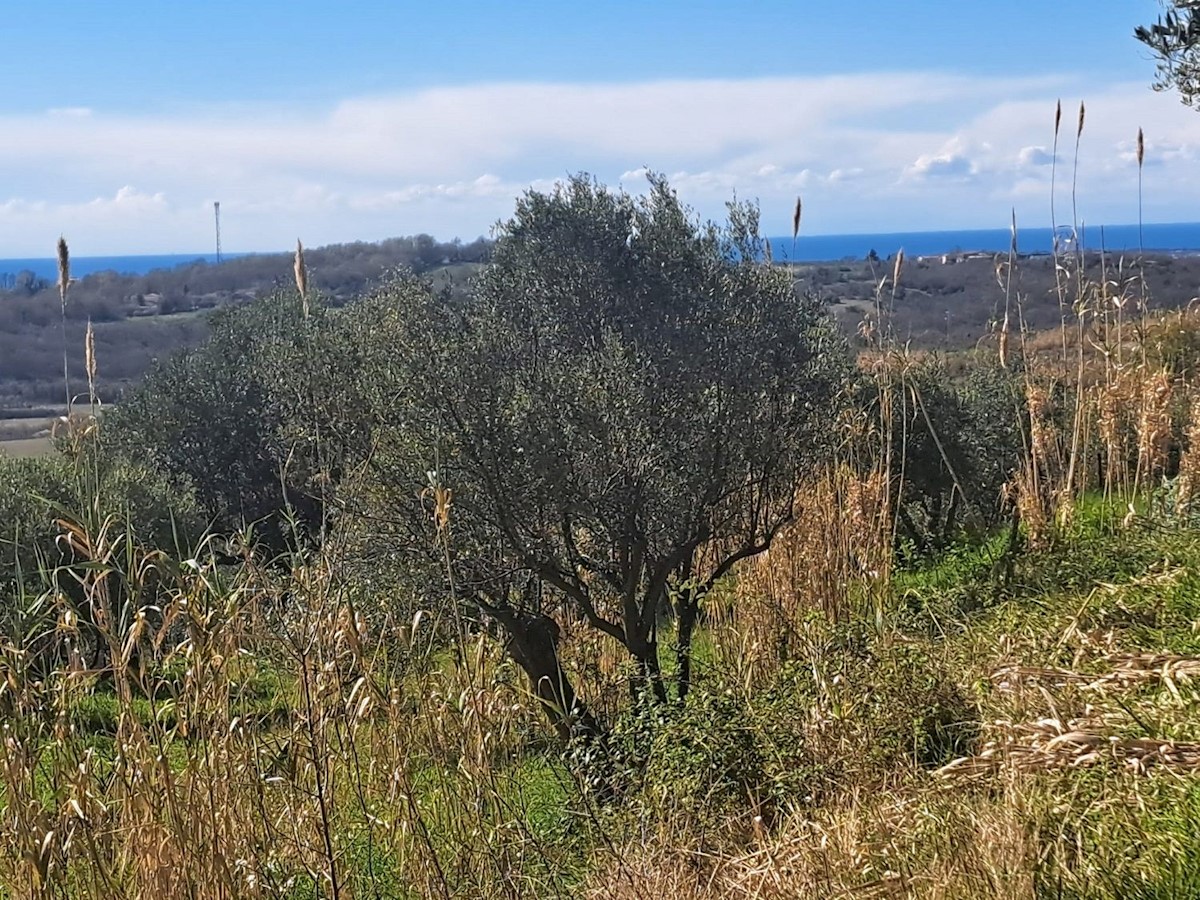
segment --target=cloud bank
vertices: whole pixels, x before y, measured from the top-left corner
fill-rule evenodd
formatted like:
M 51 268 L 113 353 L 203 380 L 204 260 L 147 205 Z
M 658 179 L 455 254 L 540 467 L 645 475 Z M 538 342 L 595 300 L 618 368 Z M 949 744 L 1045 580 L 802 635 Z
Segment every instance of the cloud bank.
M 731 195 L 760 200 L 767 232 L 786 233 L 795 194 L 804 194 L 806 230 L 819 233 L 1006 226 L 1012 206 L 1027 226 L 1048 224 L 1054 102 L 1061 95 L 1070 132 L 1059 135 L 1058 166 L 1070 168 L 1074 156 L 1073 105 L 1086 87 L 1071 76 L 1013 79 L 903 72 L 817 78 L 667 81 L 627 84 L 490 84 L 351 98 L 325 108 L 205 108 L 163 116 L 66 107 L 35 115 L 0 114 L 0 129 L 21 139 L 0 143 L 0 256 L 50 255 L 61 232 L 79 255 L 200 251 L 212 245 L 212 201 L 221 200 L 224 247 L 233 250 L 284 249 L 299 235 L 310 245 L 428 231 L 442 237 L 475 237 L 511 211 L 514 197 L 531 186 L 544 189 L 571 172 L 587 171 L 608 182 L 639 190 L 646 167 L 663 172 L 702 216 L 718 216 Z M 1140 83 L 1087 87 L 1088 118 L 1079 153 L 1079 212 L 1092 222 L 1131 222 L 1137 215 L 1136 128 L 1146 132 L 1145 206 L 1147 222 L 1195 219 L 1200 185 L 1190 174 L 1200 145 L 1200 116 Z

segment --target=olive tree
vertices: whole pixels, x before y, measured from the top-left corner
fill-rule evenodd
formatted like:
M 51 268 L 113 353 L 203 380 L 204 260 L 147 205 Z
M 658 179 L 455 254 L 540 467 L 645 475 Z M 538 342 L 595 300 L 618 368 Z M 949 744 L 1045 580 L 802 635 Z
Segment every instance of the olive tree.
M 368 442 L 352 391 L 356 348 L 331 344 L 333 311 L 314 302 L 307 309 L 295 293 L 283 292 L 213 314 L 206 342 L 156 365 L 139 385 L 129 391 L 106 419 L 103 433 L 108 446 L 189 482 L 216 532 L 229 532 L 254 522 L 264 545 L 278 551 L 288 544 L 297 525 L 308 533 L 319 533 L 326 515 L 326 495 Z
M 558 661 L 556 612 L 569 610 L 628 651 L 642 686 L 663 701 L 670 695 L 659 654 L 662 623 L 675 620 L 676 695 L 683 698 L 691 682 L 691 642 L 699 608 L 714 585 L 740 561 L 766 550 L 796 509 L 798 488 L 817 465 L 834 434 L 835 404 L 849 369 L 847 351 L 817 299 L 797 294 L 787 273 L 763 264 L 756 208 L 734 202 L 724 223 L 700 225 L 662 178 L 652 178 L 645 197 L 609 190 L 581 175 L 549 192 L 527 192 L 499 231 L 491 262 L 467 298 L 435 293 L 402 278 L 347 313 L 384 351 L 360 373 L 377 391 L 376 417 L 391 421 L 372 461 L 390 503 L 388 551 L 436 557 L 457 592 L 497 622 L 516 661 L 523 667 L 560 731 L 595 728 Z M 430 542 L 431 516 L 442 523 L 441 541 Z
M 1134 37 L 1151 51 L 1157 66 L 1156 90 L 1178 90 L 1185 105 L 1193 106 L 1200 97 L 1200 3 L 1195 0 L 1177 0 L 1166 3 L 1166 11 L 1153 25 L 1135 27 Z

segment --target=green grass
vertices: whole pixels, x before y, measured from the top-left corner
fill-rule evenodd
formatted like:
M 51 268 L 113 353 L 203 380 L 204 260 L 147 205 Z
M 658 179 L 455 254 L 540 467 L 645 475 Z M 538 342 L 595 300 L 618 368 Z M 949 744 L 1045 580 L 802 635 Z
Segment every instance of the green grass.
M 1007 574 L 997 567 L 1008 545 L 1006 533 L 967 541 L 896 575 L 894 601 L 883 621 L 827 623 L 815 613 L 806 624 L 806 643 L 770 684 L 749 694 L 721 671 L 713 634 L 701 628 L 695 638 L 696 684 L 687 706 L 655 711 L 656 721 L 618 720 L 613 738 L 623 761 L 620 802 L 599 810 L 582 800 L 566 758 L 529 723 L 530 732 L 493 747 L 482 767 L 455 740 L 457 724 L 413 747 L 405 763 L 413 805 L 385 800 L 375 784 L 367 814 L 357 802 L 345 759 L 339 769 L 334 842 L 343 882 L 351 896 L 423 897 L 431 886 L 408 881 L 420 867 L 396 854 L 425 852 L 419 843 L 385 839 L 379 821 L 404 822 L 418 809 L 452 893 L 483 894 L 479 873 L 504 869 L 513 896 L 576 896 L 601 867 L 671 822 L 671 840 L 698 840 L 708 857 L 744 852 L 749 811 L 760 811 L 773 834 L 787 836 L 793 815 L 832 834 L 856 821 L 854 858 L 827 851 L 837 882 L 868 890 L 886 870 L 902 873 L 918 896 L 931 883 L 955 885 L 947 896 L 1017 896 L 1028 883 L 1040 898 L 1161 898 L 1200 896 L 1200 857 L 1188 851 L 1200 836 L 1200 775 L 1157 768 L 1140 775 L 1115 762 L 1027 773 L 1003 770 L 965 783 L 941 780 L 933 771 L 953 757 L 975 753 L 998 733 L 995 722 L 1102 716 L 1105 735 L 1200 742 L 1200 691 L 1195 683 L 1150 679 L 1097 692 L 1047 679 L 1013 692 L 991 677 L 1002 664 L 1054 668 L 1100 679 L 1124 654 L 1200 655 L 1200 531 L 1163 520 L 1121 528 L 1115 510 L 1090 502 L 1069 531 L 1047 549 L 1018 556 Z M 256 721 L 250 738 L 268 744 L 289 730 L 298 692 L 285 661 L 246 657 L 232 663 L 232 714 Z M 80 736 L 71 753 L 90 747 L 96 784 L 110 779 L 122 704 L 101 682 L 71 698 L 70 716 Z M 206 752 L 206 735 L 175 733 L 172 703 L 136 695 L 127 708 L 139 725 L 168 736 L 167 759 L 179 771 Z M 455 655 L 441 650 L 395 681 L 404 697 L 426 697 L 458 682 Z M 320 897 L 326 886 L 289 862 L 276 887 L 282 897 Z M 525 681 L 506 663 L 489 676 L 489 690 L 507 690 L 520 703 Z M 184 672 L 170 667 L 157 673 L 163 698 L 181 692 Z M 360 771 L 373 772 L 369 720 L 361 723 Z M 664 628 L 659 650 L 668 677 L 675 670 L 671 634 Z M 50 750 L 42 765 L 49 771 L 72 761 Z M 49 772 L 39 794 L 54 801 Z

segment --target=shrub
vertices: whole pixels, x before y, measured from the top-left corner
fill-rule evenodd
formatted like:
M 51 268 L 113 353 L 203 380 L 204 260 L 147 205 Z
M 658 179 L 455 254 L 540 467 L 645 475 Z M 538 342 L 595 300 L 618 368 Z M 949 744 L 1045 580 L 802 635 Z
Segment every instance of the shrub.
M 329 312 L 316 305 L 306 314 L 295 294 L 278 294 L 245 306 L 223 310 L 213 316 L 210 336 L 203 345 L 155 367 L 137 388 L 129 392 L 104 425 L 107 444 L 128 455 L 143 455 L 173 478 L 186 479 L 217 531 L 233 531 L 248 523 L 261 522 L 260 535 L 273 547 L 281 550 L 290 531 L 284 514 L 293 514 L 303 529 L 314 532 L 322 526 L 329 487 L 338 480 L 350 447 L 362 445 L 362 434 L 347 387 L 355 382 L 349 371 L 355 364 L 352 351 L 329 340 Z

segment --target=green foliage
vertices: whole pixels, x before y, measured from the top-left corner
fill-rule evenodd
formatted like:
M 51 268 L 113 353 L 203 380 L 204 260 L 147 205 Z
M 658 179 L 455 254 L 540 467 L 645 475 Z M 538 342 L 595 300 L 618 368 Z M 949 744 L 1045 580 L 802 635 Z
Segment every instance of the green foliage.
M 608 734 L 605 750 L 606 777 L 612 780 L 621 799 L 620 811 L 642 821 L 668 821 L 679 815 L 694 824 L 697 835 L 717 828 L 728 818 L 758 805 L 758 798 L 770 790 L 766 761 L 751 707 L 731 692 L 709 683 L 697 687 L 683 704 L 659 704 L 646 694 L 617 718 Z M 582 768 L 578 754 L 586 754 L 588 748 L 576 748 L 575 768 Z
M 1192 107 L 1200 96 L 1200 12 L 1193 3 L 1181 0 L 1167 2 L 1164 14 L 1152 25 L 1135 27 L 1134 37 L 1151 51 L 1157 65 L 1156 90 L 1177 90 L 1184 104 Z
M 348 311 L 347 323 L 372 336 L 376 354 L 361 367 L 374 392 L 373 419 L 391 424 L 373 462 L 381 496 L 397 543 L 418 550 L 429 542 L 429 487 L 453 489 L 453 567 L 458 588 L 495 609 L 572 602 L 592 624 L 625 644 L 649 671 L 655 668 L 654 623 L 672 584 L 695 583 L 699 594 L 739 559 L 760 551 L 791 514 L 795 489 L 832 438 L 828 423 L 849 365 L 845 349 L 815 298 L 797 296 L 786 273 L 757 264 L 761 249 L 756 210 L 734 204 L 724 225 L 699 226 L 661 178 L 642 199 L 578 177 L 551 194 L 528 193 L 499 235 L 491 263 L 465 301 L 399 281 Z M 728 549 L 702 566 L 701 545 Z
M 827 625 L 814 619 L 807 632 L 811 642 L 804 656 L 786 665 L 771 684 L 749 696 L 724 683 L 718 671 L 697 686 L 685 704 L 638 703 L 620 716 L 612 728 L 608 749 L 627 809 L 662 819 L 681 814 L 703 831 L 751 809 L 769 821 L 799 806 L 818 806 L 849 787 L 887 785 L 966 753 L 979 728 L 979 712 L 940 660 L 937 648 L 920 642 L 873 638 L 857 627 Z
M 1036 874 L 1039 894 L 1076 900 L 1102 898 L 1141 900 L 1170 900 L 1200 896 L 1200 856 L 1192 851 L 1200 826 L 1200 783 L 1194 778 L 1154 777 L 1137 786 L 1120 777 L 1098 773 L 1074 778 L 1071 785 L 1052 783 L 1035 786 L 1027 803 L 1044 853 Z M 1075 802 L 1067 804 L 1060 802 L 1063 792 L 1070 790 Z
M 965 378 L 953 379 L 947 375 L 941 357 L 932 356 L 907 368 L 891 405 L 898 420 L 893 429 L 893 457 L 903 468 L 903 480 L 899 478 L 902 534 L 910 550 L 919 555 L 946 548 L 970 525 L 977 531 L 994 527 L 1001 517 L 1001 491 L 1020 463 L 1023 445 L 1016 421 L 1022 409 L 1021 394 L 1013 373 L 988 364 L 973 367 Z
M 94 460 L 84 471 L 65 457 L 58 454 L 34 459 L 11 459 L 0 455 L 0 593 L 10 601 L 19 590 L 18 579 L 27 587 L 37 588 L 45 582 L 39 571 L 70 561 L 70 556 L 56 539 L 61 532 L 55 520 L 64 517 L 78 520 L 85 514 L 114 517 L 149 546 L 173 549 L 179 542 L 185 547 L 201 533 L 204 522 L 189 492 L 153 468 L 116 454 Z
M 771 746 L 772 772 L 781 781 L 778 799 L 820 796 L 840 784 L 883 782 L 916 766 L 933 767 L 964 753 L 978 729 L 978 712 L 941 663 L 934 649 L 915 641 L 871 637 L 854 626 L 830 628 L 805 659 L 786 665 L 759 710 L 760 726 Z M 790 777 L 802 772 L 807 783 L 790 782 Z
M 197 498 L 219 531 L 232 531 L 249 522 L 264 522 L 261 532 L 276 548 L 283 545 L 284 512 L 293 512 L 304 529 L 318 529 L 322 523 L 328 483 L 339 477 L 350 447 L 363 442 L 345 386 L 353 383 L 349 370 L 355 361 L 350 353 L 337 354 L 328 340 L 329 312 L 317 306 L 306 316 L 297 295 L 281 294 L 214 315 L 208 340 L 198 348 L 156 367 L 138 388 L 130 392 L 105 423 L 105 440 L 124 454 L 142 454 L 164 471 L 193 485 Z
M 70 471 L 65 460 L 58 457 L 47 457 L 32 459 L 16 459 L 0 456 L 0 569 L 4 574 L 5 588 L 11 589 L 19 571 L 27 575 L 36 575 L 40 561 L 54 554 L 54 539 L 56 532 L 53 520 L 53 505 L 71 502 Z

